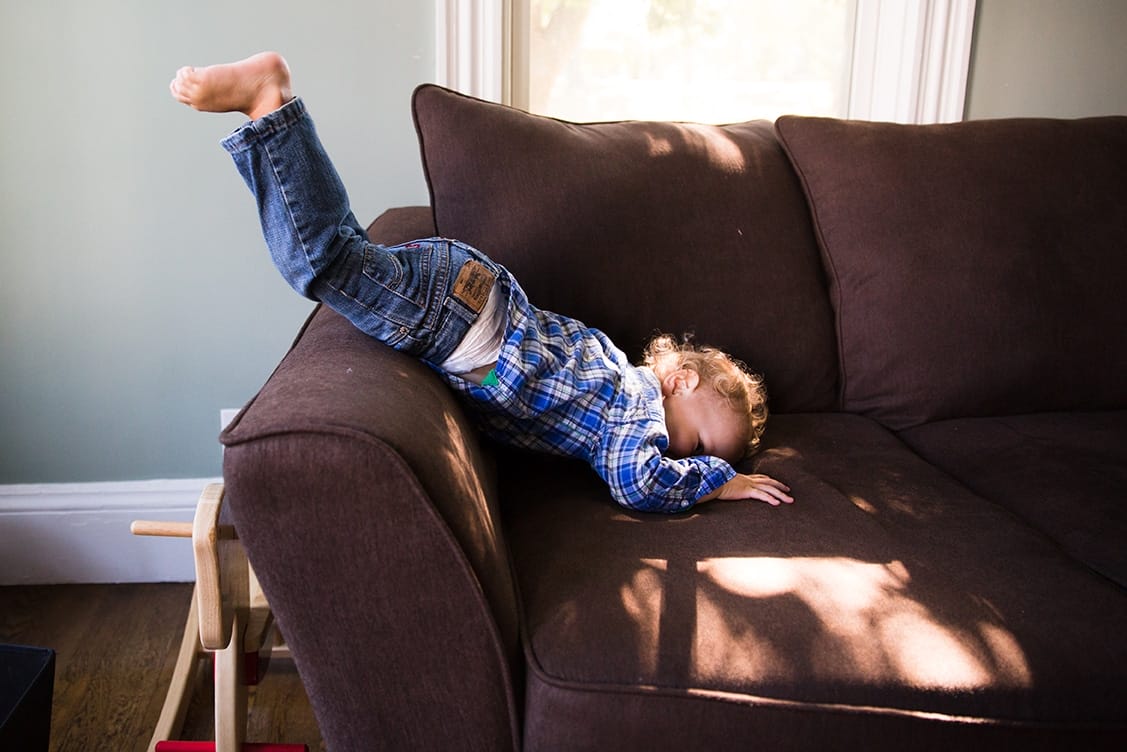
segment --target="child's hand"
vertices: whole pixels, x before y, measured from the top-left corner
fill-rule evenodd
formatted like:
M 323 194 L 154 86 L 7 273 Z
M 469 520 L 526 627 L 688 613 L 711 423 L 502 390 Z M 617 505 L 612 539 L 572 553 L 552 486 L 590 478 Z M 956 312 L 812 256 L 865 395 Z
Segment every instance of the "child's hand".
M 768 476 L 759 474 L 755 475 L 739 474 L 707 496 L 701 498 L 698 503 L 714 499 L 730 500 L 749 499 L 755 499 L 777 507 L 782 503 L 789 504 L 794 502 L 793 498 L 787 493 L 791 489 L 784 484 Z

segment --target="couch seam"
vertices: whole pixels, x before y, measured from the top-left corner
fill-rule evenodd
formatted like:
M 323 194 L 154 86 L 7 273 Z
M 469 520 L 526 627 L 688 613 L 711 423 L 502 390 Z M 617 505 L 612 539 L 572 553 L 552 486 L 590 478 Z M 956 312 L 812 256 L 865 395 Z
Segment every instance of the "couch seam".
M 714 701 L 751 707 L 759 707 L 808 713 L 823 713 L 830 712 L 845 715 L 869 715 L 1008 728 L 1091 730 L 1113 730 L 1123 728 L 1122 724 L 1112 721 L 1031 721 L 1008 718 L 996 718 L 878 706 L 779 699 L 746 693 L 690 687 L 678 688 L 653 685 L 626 685 L 610 682 L 582 681 L 561 679 L 547 672 L 536 659 L 532 647 L 526 645 L 529 668 L 548 687 L 571 692 L 647 696 L 684 700 Z

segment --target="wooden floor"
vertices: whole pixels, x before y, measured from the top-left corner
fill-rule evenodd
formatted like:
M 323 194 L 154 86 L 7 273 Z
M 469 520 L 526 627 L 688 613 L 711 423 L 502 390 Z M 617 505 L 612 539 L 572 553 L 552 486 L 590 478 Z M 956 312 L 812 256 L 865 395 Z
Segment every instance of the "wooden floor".
M 161 709 L 184 627 L 192 586 L 188 584 L 127 584 L 0 587 L 0 642 L 53 648 L 57 652 L 50 749 L 54 752 L 87 752 L 91 750 L 113 750 L 117 752 L 144 752 Z M 308 744 L 312 752 L 325 749 L 301 682 L 291 661 L 272 661 L 264 680 L 250 691 L 248 741 Z M 201 670 L 182 740 L 212 740 L 211 670 Z

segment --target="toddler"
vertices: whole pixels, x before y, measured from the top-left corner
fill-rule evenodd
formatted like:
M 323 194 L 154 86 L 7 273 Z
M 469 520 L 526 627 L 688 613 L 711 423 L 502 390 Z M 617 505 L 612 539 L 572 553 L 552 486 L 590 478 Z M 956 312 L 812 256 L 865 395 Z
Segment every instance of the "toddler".
M 388 247 L 371 243 L 350 209 L 345 189 L 319 140 L 303 100 L 292 95 L 289 67 L 281 56 L 267 51 L 235 63 L 179 70 L 170 87 L 175 99 L 202 112 L 241 112 L 251 119 L 222 142 L 257 201 L 266 244 L 279 271 L 298 292 L 332 307 L 367 334 L 434 367 L 464 399 L 486 434 L 511 445 L 583 459 L 604 479 L 618 504 L 639 511 L 679 512 L 710 499 L 755 499 L 773 505 L 792 502 L 787 486 L 767 476 L 738 474 L 731 465 L 756 448 L 767 416 L 762 383 L 721 351 L 681 344 L 664 335 L 650 342 L 643 365 L 634 367 L 606 335 L 575 320 L 534 307 L 509 272 L 476 249 L 454 240 L 434 238 Z

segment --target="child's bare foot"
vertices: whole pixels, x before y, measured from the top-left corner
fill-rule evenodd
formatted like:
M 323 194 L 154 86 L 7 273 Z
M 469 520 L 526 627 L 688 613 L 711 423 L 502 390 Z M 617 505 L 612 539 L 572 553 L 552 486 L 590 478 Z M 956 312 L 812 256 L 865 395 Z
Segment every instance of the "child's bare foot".
M 288 65 L 282 56 L 273 52 L 263 52 L 237 62 L 199 68 L 185 67 L 179 70 L 170 85 L 171 94 L 179 101 L 199 111 L 212 112 L 240 112 L 252 119 L 257 119 L 279 108 L 292 98 L 290 75 Z

